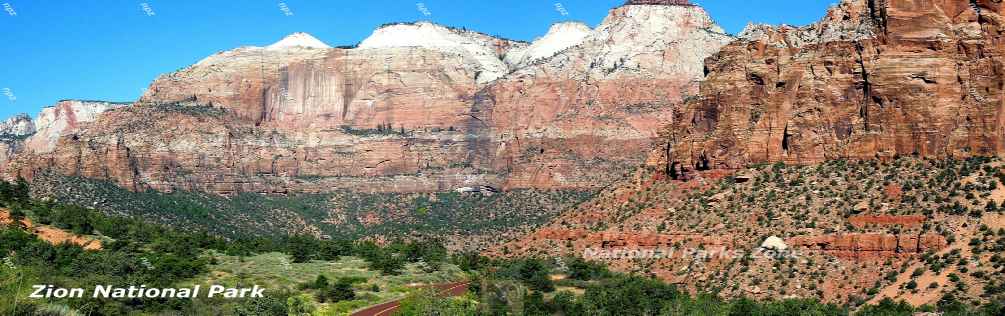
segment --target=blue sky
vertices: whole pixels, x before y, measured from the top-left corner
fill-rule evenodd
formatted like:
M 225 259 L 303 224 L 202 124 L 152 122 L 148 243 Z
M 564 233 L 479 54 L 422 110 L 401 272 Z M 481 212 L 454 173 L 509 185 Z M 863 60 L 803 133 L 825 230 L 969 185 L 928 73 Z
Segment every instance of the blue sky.
M 43 107 L 62 99 L 134 101 L 157 75 L 182 68 L 216 52 L 247 45 L 265 46 L 292 32 L 307 32 L 332 46 L 354 44 L 368 36 L 376 26 L 389 22 L 425 20 L 520 40 L 531 40 L 544 34 L 552 22 L 576 20 L 595 26 L 605 17 L 609 9 L 622 4 L 624 0 L 516 0 L 494 1 L 428 0 L 369 0 L 357 1 L 335 0 L 243 0 L 239 1 L 151 0 L 124 1 L 120 0 L 0 0 L 0 45 L 0 119 L 19 113 L 28 113 L 33 116 Z M 707 9 L 714 19 L 730 33 L 737 33 L 750 21 L 765 23 L 803 25 L 817 21 L 836 0 L 692 0 Z M 428 16 L 419 7 L 420 2 Z

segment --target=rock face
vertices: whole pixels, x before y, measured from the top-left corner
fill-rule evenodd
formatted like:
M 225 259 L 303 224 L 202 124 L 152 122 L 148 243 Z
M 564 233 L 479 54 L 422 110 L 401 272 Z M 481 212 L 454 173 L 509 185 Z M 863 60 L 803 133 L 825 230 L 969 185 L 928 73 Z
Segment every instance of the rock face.
M 503 55 L 512 48 L 525 46 L 525 43 L 510 41 L 471 31 L 454 29 L 427 22 L 420 22 L 412 24 L 393 24 L 379 28 L 371 36 L 360 43 L 359 47 L 363 49 L 376 49 L 409 47 L 429 49 L 445 53 L 454 54 L 464 59 L 465 63 L 471 64 L 477 73 L 474 76 L 478 84 L 482 84 L 490 82 L 506 74 L 509 70 L 507 66 L 502 60 Z
M 75 130 L 82 124 L 94 121 L 98 116 L 106 111 L 124 106 L 124 103 L 117 103 L 96 101 L 64 100 L 53 106 L 44 108 L 39 114 L 35 123 L 36 133 L 25 141 L 29 151 L 38 152 L 49 152 L 54 150 L 59 139 L 69 131 Z
M 30 135 L 36 132 L 35 125 L 33 120 L 26 114 L 20 114 L 0 122 L 0 135 L 7 137 L 20 137 Z
M 701 61 L 731 40 L 699 6 L 677 6 L 627 5 L 613 9 L 605 20 L 580 43 L 559 52 L 552 57 L 534 62 L 494 82 L 476 96 L 475 115 L 490 128 L 496 144 L 484 156 L 494 156 L 493 167 L 513 171 L 509 181 L 524 186 L 580 182 L 581 186 L 605 181 L 597 174 L 614 173 L 641 163 L 638 158 L 620 153 L 633 152 L 650 145 L 660 127 L 671 117 L 671 104 L 679 102 L 687 95 L 697 93 L 696 80 L 702 77 Z M 559 25 L 553 28 L 553 33 L 575 26 Z M 539 42 L 532 43 L 531 50 L 535 49 Z
M 531 45 L 510 50 L 506 55 L 504 59 L 512 67 L 518 68 L 543 59 L 549 58 L 562 51 L 582 43 L 592 34 L 593 30 L 588 26 L 579 22 L 563 22 L 552 25 L 547 34 L 541 38 L 534 41 Z
M 663 134 L 668 143 L 656 160 L 666 167 L 733 168 L 754 162 L 812 163 L 828 159 L 890 157 L 897 155 L 960 156 L 1002 153 L 1005 122 L 1005 98 L 1002 36 L 1005 31 L 1004 4 L 990 0 L 889 0 L 885 1 L 847 0 L 832 8 L 822 21 L 802 28 L 750 25 L 739 38 L 705 62 L 707 77 L 701 87 L 701 96 L 688 101 Z
M 7 173 L 29 176 L 48 170 L 70 175 L 107 179 L 134 190 L 203 190 L 224 194 L 249 191 L 273 193 L 326 191 L 343 188 L 368 191 L 442 191 L 482 185 L 503 188 L 577 188 L 598 186 L 643 161 L 661 123 L 669 117 L 669 105 L 697 92 L 696 81 L 703 75 L 701 61 L 730 41 L 699 6 L 626 5 L 615 9 L 595 31 L 576 23 L 557 24 L 543 37 L 529 44 L 424 22 L 383 26 L 353 49 L 332 48 L 306 34 L 294 34 L 269 47 L 243 47 L 210 56 L 189 67 L 158 77 L 135 105 L 99 116 L 93 124 L 74 125 L 73 132 L 47 133 L 29 141 L 34 149 L 7 162 Z
M 865 258 L 879 258 L 902 254 L 916 254 L 928 251 L 937 251 L 947 246 L 947 242 L 943 236 L 935 234 L 905 235 L 881 234 L 847 234 L 845 235 L 808 236 L 800 236 L 792 238 L 791 242 L 792 246 L 813 251 L 822 251 L 840 257 Z
M 93 121 L 102 113 L 108 110 L 124 106 L 126 104 L 107 102 L 72 100 L 63 100 L 53 106 L 44 108 L 35 120 L 23 114 L 14 117 L 0 124 L 0 153 L 1 168 L 4 172 L 7 179 L 18 175 L 30 177 L 31 173 L 20 169 L 24 165 L 47 165 L 52 162 L 40 160 L 34 161 L 38 153 L 48 153 L 56 150 L 56 143 L 60 138 L 84 124 Z M 18 160 L 18 163 L 9 163 L 13 160 Z
M 27 114 L 19 114 L 4 121 L 0 122 L 0 161 L 5 161 L 18 152 L 25 138 L 35 133 L 35 125 L 33 120 Z

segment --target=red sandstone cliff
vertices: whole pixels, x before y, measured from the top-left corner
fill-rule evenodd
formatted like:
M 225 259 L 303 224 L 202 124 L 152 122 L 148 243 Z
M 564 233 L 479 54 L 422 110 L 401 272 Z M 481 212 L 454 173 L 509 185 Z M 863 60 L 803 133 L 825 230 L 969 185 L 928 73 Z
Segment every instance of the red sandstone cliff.
M 700 62 L 730 41 L 699 6 L 627 5 L 615 8 L 596 30 L 570 22 L 554 26 L 547 36 L 528 44 L 428 23 L 392 24 L 380 28 L 356 48 L 331 48 L 306 34 L 296 34 L 268 47 L 244 47 L 216 54 L 191 66 L 157 78 L 136 105 L 97 116 L 92 124 L 74 125 L 54 138 L 34 136 L 26 142 L 36 145 L 7 161 L 5 171 L 29 177 L 43 171 L 110 180 L 133 190 L 202 190 L 225 194 L 243 191 L 278 193 L 293 191 L 315 192 L 343 188 L 384 191 L 433 191 L 473 185 L 489 185 L 507 188 L 576 188 L 600 186 L 643 161 L 660 126 L 669 118 L 669 106 L 698 91 L 696 82 L 702 75 Z
M 1004 5 L 999 1 L 930 0 L 920 1 L 896 0 L 881 1 L 847 0 L 832 9 L 821 22 L 801 28 L 750 25 L 736 40 L 704 63 L 707 76 L 701 87 L 701 96 L 686 103 L 663 134 L 670 146 L 661 149 L 656 161 L 714 168 L 735 168 L 752 162 L 775 161 L 810 163 L 827 159 L 889 157 L 896 155 L 956 156 L 1002 153 L 1005 124 L 1005 98 L 1002 36 L 1005 32 Z

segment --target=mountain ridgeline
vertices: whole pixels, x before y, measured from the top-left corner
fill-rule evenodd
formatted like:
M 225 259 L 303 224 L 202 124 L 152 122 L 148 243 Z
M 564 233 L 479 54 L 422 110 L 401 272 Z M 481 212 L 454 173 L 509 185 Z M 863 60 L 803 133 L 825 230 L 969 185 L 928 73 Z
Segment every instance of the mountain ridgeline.
M 601 187 L 642 163 L 660 129 L 671 117 L 670 106 L 697 92 L 703 61 L 732 40 L 700 7 L 687 5 L 628 4 L 613 9 L 595 29 L 574 21 L 555 24 L 549 33 L 531 44 L 426 22 L 386 24 L 353 48 L 332 48 L 301 32 L 267 47 L 242 47 L 212 55 L 184 69 L 158 77 L 136 103 L 86 118 L 71 107 L 54 107 L 66 124 L 52 126 L 60 130 L 30 138 L 18 153 L 4 163 L 6 173 L 31 179 L 42 171 L 111 181 L 130 190 L 193 190 L 231 196 L 243 192 L 281 194 L 297 192 L 320 193 L 343 189 L 370 192 L 432 192 L 482 185 L 505 189 L 589 189 Z

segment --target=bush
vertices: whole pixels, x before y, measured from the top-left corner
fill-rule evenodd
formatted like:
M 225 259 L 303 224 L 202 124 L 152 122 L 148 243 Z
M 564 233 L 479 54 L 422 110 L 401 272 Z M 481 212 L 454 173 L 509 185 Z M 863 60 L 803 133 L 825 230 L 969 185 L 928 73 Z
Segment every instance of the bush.
M 590 280 L 598 278 L 606 278 L 610 273 L 605 265 L 599 263 L 587 261 L 581 258 L 571 258 L 568 264 L 569 274 L 569 278 L 579 280 Z
M 340 278 L 335 284 L 319 289 L 317 296 L 318 302 L 337 302 L 354 299 L 356 297 L 355 292 L 353 289 L 353 279 L 345 278 Z
M 911 280 L 905 284 L 905 288 L 911 290 L 915 289 L 917 288 L 917 284 L 916 281 L 912 280 Z

